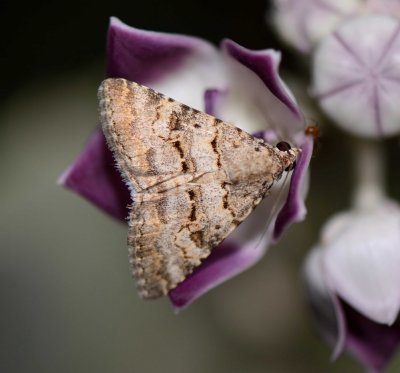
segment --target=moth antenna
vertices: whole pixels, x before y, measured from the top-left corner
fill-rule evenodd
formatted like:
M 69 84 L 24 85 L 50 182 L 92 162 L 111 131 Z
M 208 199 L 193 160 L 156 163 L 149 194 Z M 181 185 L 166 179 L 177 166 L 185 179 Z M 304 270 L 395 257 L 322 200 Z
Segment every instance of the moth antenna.
M 282 205 L 282 199 L 285 193 L 284 192 L 290 174 L 294 167 L 285 170 L 285 175 L 283 180 L 280 184 L 279 188 L 277 192 L 276 199 L 271 209 L 271 212 L 266 222 L 266 226 L 255 247 L 255 248 L 259 248 L 267 233 L 271 230 L 270 225 L 271 224 L 275 214 L 277 213 L 277 209 Z M 279 148 L 282 150 L 287 150 L 291 148 L 291 144 L 288 144 L 284 139 L 288 140 L 292 143 L 294 139 L 286 133 L 286 128 L 278 125 L 275 120 L 273 120 L 271 116 L 266 113 L 265 116 L 267 122 L 270 128 L 274 131 L 277 136 L 277 141 L 275 146 L 283 145 L 288 147 L 288 149 Z

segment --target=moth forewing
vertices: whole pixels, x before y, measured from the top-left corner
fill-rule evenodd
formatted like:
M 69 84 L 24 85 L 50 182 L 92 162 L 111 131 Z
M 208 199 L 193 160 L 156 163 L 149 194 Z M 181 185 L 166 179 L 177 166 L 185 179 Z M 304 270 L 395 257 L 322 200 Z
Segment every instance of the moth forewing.
M 122 176 L 133 191 L 133 203 L 129 217 L 128 243 L 130 260 L 140 295 L 145 298 L 156 298 L 166 294 L 186 278 L 232 230 L 244 220 L 266 195 L 272 185 L 295 160 L 299 150 L 282 151 L 254 137 L 233 125 L 196 110 L 143 86 L 121 79 L 106 79 L 99 88 L 100 110 L 102 128 Z

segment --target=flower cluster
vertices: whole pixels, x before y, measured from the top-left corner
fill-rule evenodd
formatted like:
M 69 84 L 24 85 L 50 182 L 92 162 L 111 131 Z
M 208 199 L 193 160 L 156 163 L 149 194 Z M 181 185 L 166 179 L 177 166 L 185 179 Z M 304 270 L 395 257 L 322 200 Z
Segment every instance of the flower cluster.
M 359 0 L 349 1 L 315 0 L 287 1 L 276 0 L 275 18 L 278 30 L 289 43 L 305 55 L 309 55 L 312 62 L 312 95 L 319 103 L 322 110 L 335 124 L 359 139 L 354 139 L 355 176 L 354 199 L 352 208 L 331 218 L 325 225 L 319 242 L 309 255 L 305 265 L 305 276 L 309 298 L 319 329 L 329 342 L 336 345 L 334 358 L 344 349 L 350 352 L 371 371 L 382 371 L 389 361 L 400 341 L 400 328 L 397 321 L 400 309 L 400 270 L 400 206 L 386 196 L 384 185 L 385 177 L 385 162 L 379 139 L 400 133 L 400 64 L 400 2 L 390 0 Z M 290 25 L 283 30 L 283 24 Z
M 348 210 L 334 215 L 324 226 L 319 241 L 306 257 L 304 275 L 308 298 L 320 332 L 334 347 L 333 358 L 346 349 L 371 371 L 383 371 L 400 342 L 400 325 L 398 321 L 400 306 L 400 205 L 385 195 L 385 162 L 381 140 L 400 133 L 400 2 L 393 0 L 274 0 L 275 8 L 272 20 L 282 38 L 309 60 L 312 80 L 309 84 L 311 96 L 330 120 L 351 136 L 355 158 L 353 204 Z M 273 50 L 251 51 L 230 40 L 224 40 L 218 48 L 203 40 L 193 37 L 137 30 L 112 17 L 108 33 L 107 60 L 107 77 L 123 78 L 143 84 L 190 106 L 232 123 L 272 144 L 284 140 L 302 150 L 287 185 L 276 183 L 262 205 L 197 267 L 195 271 L 168 294 L 175 309 L 183 308 L 210 289 L 248 268 L 260 259 L 270 244 L 276 242 L 291 223 L 302 220 L 306 212 L 304 201 L 308 186 L 308 169 L 313 147 L 313 138 L 305 134 L 305 120 L 292 94 L 279 75 L 280 53 Z M 61 184 L 81 195 L 115 218 L 124 221 L 131 201 L 130 193 L 121 179 L 101 131 L 97 127 L 82 152 L 60 179 Z

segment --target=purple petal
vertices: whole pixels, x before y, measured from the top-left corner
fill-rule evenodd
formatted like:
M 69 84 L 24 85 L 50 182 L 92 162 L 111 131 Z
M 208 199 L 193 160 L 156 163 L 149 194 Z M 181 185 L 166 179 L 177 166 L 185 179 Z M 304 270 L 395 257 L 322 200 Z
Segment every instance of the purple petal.
M 218 101 L 226 94 L 226 90 L 216 89 L 207 89 L 204 94 L 205 110 L 205 112 L 211 115 L 216 116 L 216 106 L 218 105 Z
M 345 342 L 345 349 L 352 354 L 369 369 L 378 372 L 383 371 L 395 352 L 400 342 L 400 326 L 398 322 L 390 326 L 377 323 L 367 318 L 356 311 L 342 300 L 341 303 L 347 323 L 347 336 Z
M 183 35 L 171 34 L 142 30 L 131 27 L 123 23 L 118 18 L 111 18 L 108 34 L 107 59 L 107 77 L 120 77 L 143 84 L 151 84 L 163 78 L 181 67 L 186 62 L 187 58 L 198 52 L 203 52 L 210 49 L 210 45 L 206 42 L 200 39 Z
M 292 119 L 290 122 L 294 122 L 302 128 L 303 126 L 303 116 L 288 89 L 280 78 L 278 71 L 280 60 L 280 53 L 273 50 L 269 50 L 253 51 L 245 48 L 237 44 L 230 40 L 225 40 L 222 45 L 224 52 L 258 76 L 267 88 L 292 114 Z
M 285 204 L 279 213 L 275 225 L 273 239 L 275 242 L 280 239 L 283 233 L 291 223 L 303 220 L 306 213 L 306 210 L 304 202 L 304 195 L 306 192 L 308 180 L 307 173 L 308 168 L 312 155 L 314 142 L 312 136 L 307 136 L 304 143 L 301 147 L 302 151 L 296 163 L 296 166 L 293 171 L 288 196 Z
M 320 332 L 330 344 L 336 344 L 332 357 L 334 361 L 343 351 L 350 353 L 366 367 L 368 371 L 377 372 L 382 372 L 395 353 L 400 342 L 400 325 L 397 323 L 391 326 L 377 323 L 365 317 L 355 310 L 345 302 L 335 296 L 331 299 L 322 297 L 314 292 L 314 294 L 309 294 L 315 322 Z
M 69 189 L 86 198 L 98 207 L 114 217 L 123 221 L 128 215 L 128 211 L 127 206 L 130 202 L 130 194 L 119 173 L 115 167 L 115 163 L 111 153 L 108 148 L 103 134 L 99 128 L 98 128 L 89 139 L 83 151 L 59 179 L 59 183 Z
M 174 308 L 178 310 L 186 307 L 206 292 L 238 274 L 254 264 L 264 255 L 266 242 L 261 242 L 259 236 L 243 245 L 238 244 L 233 238 L 229 238 L 213 250 L 209 257 L 204 260 L 201 266 L 197 267 L 193 273 L 174 289 L 170 291 L 169 296 Z
M 251 134 L 254 136 L 254 137 L 263 139 L 266 142 L 270 144 L 277 143 L 279 142 L 279 138 L 277 134 L 274 130 L 266 130 L 264 131 L 258 131 Z

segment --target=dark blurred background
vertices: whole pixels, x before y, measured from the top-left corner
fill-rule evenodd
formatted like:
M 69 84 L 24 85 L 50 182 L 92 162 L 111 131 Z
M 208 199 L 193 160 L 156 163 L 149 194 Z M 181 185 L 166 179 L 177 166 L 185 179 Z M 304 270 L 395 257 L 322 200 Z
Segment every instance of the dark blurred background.
M 1 6 L 3 43 L 1 60 L 4 70 L 3 77 L 4 81 L 1 85 L 1 93 L 3 97 L 7 96 L 15 89 L 29 80 L 53 76 L 65 72 L 70 72 L 103 60 L 105 48 L 105 35 L 110 15 L 116 16 L 128 24 L 139 28 L 197 35 L 217 44 L 222 38 L 229 37 L 250 48 L 264 48 L 266 44 L 277 48 L 278 44 L 274 39 L 264 22 L 267 5 L 265 1 L 253 1 L 247 6 L 226 1 L 214 1 L 190 2 L 179 0 L 166 1 L 154 0 L 124 2 L 120 1 L 101 2 L 95 1 L 73 1 L 64 2 L 28 2 L 23 5 L 18 2 L 6 2 Z
M 0 226 L 0 372 L 173 372 L 248 373 L 271 372 L 362 372 L 361 368 L 349 357 L 343 356 L 334 365 L 329 362 L 330 349 L 314 334 L 301 282 L 301 264 L 306 251 L 318 240 L 320 224 L 336 211 L 346 208 L 349 198 L 348 139 L 337 130 L 323 127 L 323 144 L 312 164 L 312 183 L 308 201 L 309 213 L 306 222 L 293 227 L 279 245 L 272 248 L 258 265 L 206 295 L 180 314 L 175 315 L 167 300 L 146 302 L 139 299 L 128 269 L 126 246 L 126 227 L 106 216 L 84 200 L 56 185 L 56 179 L 80 151 L 97 122 L 96 88 L 104 76 L 105 44 L 109 16 L 116 16 L 129 25 L 146 29 L 195 35 L 217 43 L 226 36 L 249 48 L 283 48 L 265 20 L 268 4 L 264 1 L 241 2 L 215 1 L 190 2 L 177 0 L 165 1 L 123 2 L 115 0 L 108 3 L 76 1 L 60 2 L 9 2 L 1 4 L 2 30 L 0 104 L 1 205 Z M 307 80 L 307 67 L 298 56 L 284 47 L 283 69 L 299 80 Z M 306 90 L 297 88 L 296 94 L 301 101 L 306 101 Z M 334 191 L 327 199 L 327 189 Z M 395 360 L 392 372 L 399 364 Z

